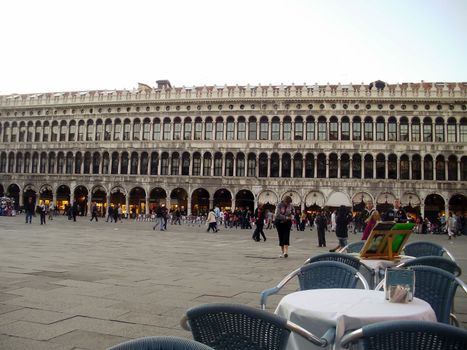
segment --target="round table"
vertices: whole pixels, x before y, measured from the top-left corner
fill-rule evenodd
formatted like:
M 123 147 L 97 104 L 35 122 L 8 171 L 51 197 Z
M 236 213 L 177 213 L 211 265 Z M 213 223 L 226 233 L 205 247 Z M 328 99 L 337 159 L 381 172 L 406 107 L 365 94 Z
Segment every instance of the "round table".
M 336 326 L 336 340 L 334 349 L 341 349 L 339 342 L 341 337 L 347 332 L 375 322 L 400 319 L 436 321 L 436 315 L 428 303 L 415 297 L 412 302 L 403 304 L 391 303 L 385 299 L 385 295 L 383 291 L 355 289 L 316 289 L 294 292 L 283 297 L 278 306 L 275 313 L 303 327 L 318 336 L 322 336 L 329 327 Z M 292 333 L 289 340 L 287 349 L 322 349 L 312 344 L 297 334 Z

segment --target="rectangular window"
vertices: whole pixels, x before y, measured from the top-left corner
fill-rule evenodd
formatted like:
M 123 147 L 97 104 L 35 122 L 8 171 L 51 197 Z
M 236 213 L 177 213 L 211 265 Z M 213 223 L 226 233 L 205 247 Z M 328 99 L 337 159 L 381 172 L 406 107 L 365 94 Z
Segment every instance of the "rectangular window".
M 166 157 L 162 157 L 161 160 L 161 175 L 168 175 L 169 161 L 170 160 Z
M 376 140 L 379 141 L 384 141 L 385 139 L 385 124 L 383 123 L 377 123 L 376 126 Z
M 224 126 L 223 122 L 216 122 L 216 140 L 223 140 Z
M 350 123 L 346 122 L 343 122 L 341 125 L 341 140 L 350 140 Z
M 432 125 L 430 124 L 424 124 L 423 127 L 423 138 L 424 142 L 431 142 L 433 141 L 432 136 Z
M 354 122 L 353 125 L 352 139 L 355 141 L 360 141 L 361 139 L 361 123 L 359 122 Z
M 222 158 L 215 158 L 214 169 L 214 176 L 222 176 Z
M 182 127 L 181 123 L 178 123 L 178 122 L 174 124 L 174 129 L 173 140 L 180 140 L 181 138 L 181 127 Z M 164 124 L 167 125 L 169 124 Z
M 41 141 L 45 142 L 48 142 L 49 140 L 50 127 L 49 126 L 45 126 L 43 132 L 43 140 Z M 84 129 L 84 126 L 83 127 Z M 82 139 L 82 136 L 81 137 Z
M 452 124 L 448 124 L 447 127 L 447 141 L 450 142 L 456 142 L 456 125 Z M 464 140 L 463 142 L 465 142 Z M 462 131 L 462 128 L 461 129 Z
M 373 139 L 373 124 L 370 122 L 365 122 L 364 125 L 364 139 L 367 140 L 372 141 Z
M 52 128 L 51 141 L 57 141 L 58 129 L 59 129 L 58 125 L 53 125 Z
M 205 125 L 205 140 L 212 140 L 213 129 L 213 125 L 212 122 L 207 122 Z
M 326 124 L 325 122 L 322 122 L 318 123 L 318 140 L 326 140 Z
M 295 122 L 294 139 L 295 140 L 303 140 L 303 123 L 301 122 L 297 122 L 296 124 Z
M 261 122 L 260 125 L 260 140 L 268 140 L 269 135 L 268 134 L 268 123 L 264 122 Z
M 74 125 L 70 125 L 69 133 L 68 138 L 69 136 L 69 141 L 75 141 L 76 125 L 72 124 Z
M 108 123 L 109 124 L 105 124 L 104 140 L 106 141 L 110 141 L 111 140 L 112 130 L 112 124 Z M 71 133 L 70 134 L 71 136 Z
M 101 136 L 103 132 L 103 124 L 96 124 L 96 131 L 95 140 L 97 141 L 101 141 Z
M 329 125 L 329 140 L 338 140 L 338 124 L 335 122 L 331 122 Z
M 93 141 L 94 131 L 94 126 L 93 124 L 89 124 L 87 127 L 86 141 Z
M 149 123 L 145 123 L 144 125 L 143 123 L 143 140 L 147 141 L 150 140 L 150 125 Z
M 120 141 L 121 127 L 122 129 L 122 127 L 120 123 L 116 123 L 118 124 L 115 124 L 114 135 L 114 141 Z
M 388 141 L 397 141 L 397 135 L 396 124 L 390 122 L 388 125 Z
M 246 126 L 245 122 L 240 122 L 238 123 L 237 140 L 245 140 L 246 136 Z
M 163 125 L 163 140 L 171 140 L 171 130 L 170 123 L 166 122 Z
M 226 136 L 227 140 L 234 140 L 234 126 L 235 126 L 233 122 L 227 122 L 227 134 Z
M 123 136 L 123 140 L 130 140 L 130 133 L 131 125 L 129 123 L 125 123 L 124 125 Z
M 141 124 L 139 123 L 135 123 L 133 126 L 133 140 L 138 141 L 140 140 L 141 128 Z
M 436 142 L 443 142 L 445 141 L 444 132 L 444 126 L 442 124 L 438 124 L 436 125 L 435 126 L 436 138 Z
M 195 125 L 195 129 L 194 140 L 201 140 L 202 138 L 202 123 L 200 122 L 196 122 Z
M 211 176 L 211 166 L 212 158 L 204 158 L 203 167 L 203 176 Z
M 467 125 L 465 124 L 461 124 L 460 127 L 460 142 L 464 143 L 467 142 Z M 454 129 L 455 131 L 455 127 L 454 125 Z
M 420 125 L 418 124 L 412 124 L 412 141 L 415 142 L 420 142 Z
M 161 127 L 160 123 L 154 123 L 153 126 L 153 140 L 155 140 L 156 141 L 161 139 Z
M 190 123 L 185 123 L 184 126 L 184 140 L 191 140 L 192 128 L 192 124 Z
M 249 135 L 248 139 L 251 140 L 256 140 L 257 138 L 257 126 L 256 121 L 252 121 L 250 122 L 249 123 Z
M 201 172 L 201 158 L 197 157 L 193 159 L 193 176 L 200 176 Z
M 287 122 L 285 123 L 283 123 L 283 140 L 291 140 L 292 132 L 291 127 L 291 123 Z
M 171 175 L 179 175 L 179 158 L 172 158 L 171 171 Z
M 408 124 L 400 124 L 400 137 L 401 141 L 409 141 L 409 139 Z
M 238 158 L 237 161 L 236 176 L 241 177 L 245 176 L 245 159 L 243 158 Z
M 248 163 L 247 176 L 250 177 L 255 177 L 256 175 L 256 159 L 252 158 L 250 158 L 248 159 Z

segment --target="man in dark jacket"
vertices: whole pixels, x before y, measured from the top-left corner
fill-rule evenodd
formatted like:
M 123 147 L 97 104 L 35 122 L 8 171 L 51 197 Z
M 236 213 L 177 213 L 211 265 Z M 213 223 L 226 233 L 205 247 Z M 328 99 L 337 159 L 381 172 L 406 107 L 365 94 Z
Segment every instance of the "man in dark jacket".
M 318 236 L 318 243 L 319 247 L 326 247 L 325 232 L 327 229 L 327 220 L 325 215 L 324 212 L 319 212 L 315 220 Z
M 35 204 L 32 197 L 29 197 L 28 200 L 24 206 L 26 214 L 26 222 L 24 223 L 28 223 L 31 224 L 32 222 L 32 217 L 34 213 L 35 208 Z

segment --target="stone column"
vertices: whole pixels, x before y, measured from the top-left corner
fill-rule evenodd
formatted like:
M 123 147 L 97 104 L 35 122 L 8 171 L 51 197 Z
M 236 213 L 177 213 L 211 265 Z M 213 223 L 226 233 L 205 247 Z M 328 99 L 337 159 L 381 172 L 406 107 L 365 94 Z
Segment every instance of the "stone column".
M 87 216 L 91 216 L 92 208 L 92 193 L 89 192 L 88 194 L 87 207 Z
M 376 157 L 373 157 L 373 179 L 376 179 Z
M 337 174 L 337 178 L 341 178 L 341 160 L 340 156 L 338 156 L 337 163 L 338 172 Z
M 353 159 L 352 155 L 349 155 L 349 178 L 352 179 L 353 177 Z
M 409 167 L 409 180 L 412 180 L 412 156 L 409 157 L 409 163 L 408 161 Z
M 235 210 L 236 206 L 236 201 L 234 197 L 232 200 L 232 212 Z
M 144 214 L 146 215 L 150 213 L 149 210 L 149 197 L 146 196 L 145 199 L 145 210 Z
M 129 202 L 129 195 L 128 193 L 125 197 L 126 212 L 125 213 L 128 218 L 129 218 L 130 213 Z
M 385 177 L 383 178 L 388 179 L 388 175 L 389 171 L 388 166 L 388 157 L 385 157 Z

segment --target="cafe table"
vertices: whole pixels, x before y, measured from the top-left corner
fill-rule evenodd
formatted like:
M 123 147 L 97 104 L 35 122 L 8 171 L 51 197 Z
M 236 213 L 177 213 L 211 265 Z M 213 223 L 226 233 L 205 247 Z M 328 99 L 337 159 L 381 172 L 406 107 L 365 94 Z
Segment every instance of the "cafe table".
M 303 327 L 318 336 L 322 335 L 331 327 L 336 327 L 336 339 L 335 344 L 325 349 L 341 350 L 340 339 L 347 332 L 360 328 L 365 325 L 381 321 L 405 319 L 406 320 L 417 320 L 436 321 L 436 316 L 430 305 L 421 299 L 415 298 L 409 303 L 392 303 L 385 299 L 385 295 L 383 291 L 355 289 L 316 289 L 294 292 L 283 297 L 277 307 L 275 313 Z M 287 350 L 323 349 L 314 345 L 297 334 L 293 333 L 289 336 Z

